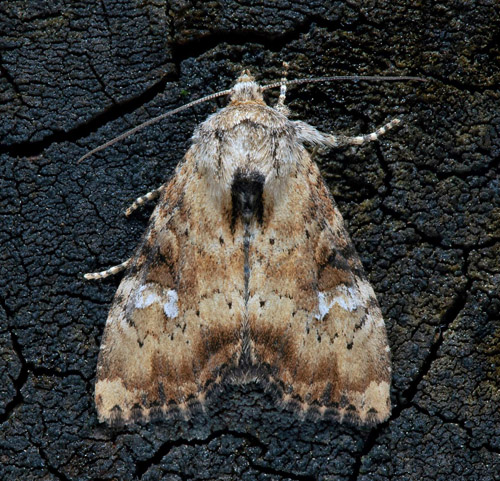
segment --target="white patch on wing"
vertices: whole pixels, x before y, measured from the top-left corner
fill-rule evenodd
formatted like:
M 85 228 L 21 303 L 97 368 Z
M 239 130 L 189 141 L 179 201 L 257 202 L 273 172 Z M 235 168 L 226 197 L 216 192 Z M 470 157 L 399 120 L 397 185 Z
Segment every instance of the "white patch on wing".
M 167 293 L 167 302 L 164 303 L 164 309 L 165 315 L 169 318 L 174 318 L 178 317 L 178 304 L 177 306 L 178 297 L 177 292 L 174 290 L 168 290 Z
M 136 297 L 135 307 L 138 309 L 143 309 L 148 307 L 152 304 L 156 302 L 162 303 L 160 298 L 155 290 L 152 289 L 147 285 L 139 287 Z M 147 289 L 151 289 L 145 293 L 143 292 Z
M 165 314 L 168 318 L 174 318 L 178 317 L 178 295 L 176 291 L 172 289 L 166 291 L 154 285 L 148 284 L 139 288 L 135 297 L 135 308 L 140 309 L 144 309 L 156 303 L 162 306 Z
M 319 308 L 319 314 L 316 314 L 315 317 L 320 320 L 321 320 L 326 316 L 333 304 L 334 303 L 327 304 L 325 300 L 325 294 L 322 292 L 318 292 L 319 305 L 318 310 Z
M 337 295 L 328 302 L 326 297 L 326 293 L 319 291 L 318 294 L 318 307 L 319 313 L 315 315 L 316 319 L 323 320 L 335 303 L 346 311 L 353 311 L 363 304 L 363 300 L 359 298 L 357 290 L 351 287 L 341 286 L 337 288 Z

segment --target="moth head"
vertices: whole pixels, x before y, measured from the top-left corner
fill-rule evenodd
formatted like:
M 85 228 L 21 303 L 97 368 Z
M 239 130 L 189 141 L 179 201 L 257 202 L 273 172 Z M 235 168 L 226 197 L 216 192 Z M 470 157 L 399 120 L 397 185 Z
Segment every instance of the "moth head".
M 245 103 L 256 103 L 265 105 L 263 98 L 261 86 L 257 83 L 255 81 L 254 77 L 250 74 L 249 70 L 244 70 L 239 77 L 235 86 L 231 89 L 230 100 L 230 105 L 235 105 Z

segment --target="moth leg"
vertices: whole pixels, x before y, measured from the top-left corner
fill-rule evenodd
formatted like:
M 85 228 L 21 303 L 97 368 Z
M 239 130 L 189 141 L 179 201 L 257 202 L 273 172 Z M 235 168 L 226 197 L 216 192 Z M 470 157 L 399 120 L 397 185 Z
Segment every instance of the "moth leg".
M 107 277 L 118 273 L 122 271 L 128 267 L 132 260 L 130 257 L 129 259 L 122 263 L 118 265 L 112 267 L 104 271 L 93 273 L 87 273 L 83 275 L 86 280 L 95 280 L 102 279 Z
M 351 145 L 361 145 L 367 142 L 374 141 L 391 129 L 401 123 L 401 119 L 393 119 L 393 120 L 369 134 L 351 137 L 342 135 L 326 134 L 321 132 L 304 122 L 296 121 L 298 140 L 314 145 L 322 145 L 335 148 Z
M 286 97 L 287 86 L 286 84 L 289 65 L 287 62 L 283 62 L 283 75 L 281 79 L 280 89 L 280 93 L 277 104 L 276 103 L 275 109 L 284 114 L 288 116 L 289 110 L 284 104 Z
M 130 207 L 126 210 L 125 214 L 126 216 L 130 216 L 136 209 L 140 207 L 147 202 L 156 199 L 160 194 L 163 187 L 163 186 L 160 187 L 136 199 Z
M 389 130 L 401 123 L 400 119 L 393 119 L 393 120 L 371 133 L 365 135 L 350 137 L 339 136 L 340 145 L 360 145 L 364 143 L 377 140 L 379 136 L 383 135 Z M 332 135 L 331 137 L 336 137 Z

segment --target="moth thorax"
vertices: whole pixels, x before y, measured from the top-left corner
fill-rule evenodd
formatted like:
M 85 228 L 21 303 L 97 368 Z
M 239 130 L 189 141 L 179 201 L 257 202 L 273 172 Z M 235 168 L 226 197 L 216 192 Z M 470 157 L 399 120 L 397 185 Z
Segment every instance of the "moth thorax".
M 232 105 L 245 102 L 253 102 L 261 104 L 265 104 L 263 98 L 262 91 L 260 85 L 253 81 L 253 77 L 242 76 L 233 88 L 230 97 Z
M 263 210 L 263 201 L 262 197 L 265 180 L 265 176 L 261 173 L 257 171 L 247 172 L 237 170 L 233 177 L 231 186 L 232 206 L 232 226 L 240 217 L 244 224 L 250 223 L 255 218 L 258 222 L 262 222 Z

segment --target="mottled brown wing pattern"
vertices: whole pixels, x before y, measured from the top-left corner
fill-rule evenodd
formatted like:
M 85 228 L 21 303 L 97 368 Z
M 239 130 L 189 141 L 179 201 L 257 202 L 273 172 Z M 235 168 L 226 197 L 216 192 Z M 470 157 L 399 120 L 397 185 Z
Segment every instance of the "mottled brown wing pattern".
M 371 134 L 349 138 L 322 133 L 302 122 L 288 120 L 283 104 L 274 109 L 264 103 L 261 87 L 245 73 L 231 91 L 231 105 L 211 116 L 197 128 L 182 166 L 162 192 L 148 229 L 134 258 L 103 273 L 91 274 L 87 278 L 99 278 L 129 266 L 110 310 L 99 356 L 96 389 L 96 404 L 100 420 L 112 423 L 163 416 L 177 409 L 186 414 L 194 403 L 202 403 L 213 387 L 225 382 L 245 383 L 254 380 L 278 386 L 283 403 L 297 406 L 303 413 L 311 411 L 361 423 L 381 422 L 390 414 L 390 355 L 381 311 L 335 204 L 303 144 L 334 146 L 372 141 L 399 122 L 397 118 Z M 157 193 L 150 193 L 133 203 L 139 205 Z
M 255 362 L 270 366 L 272 380 L 279 383 L 283 391 L 283 401 L 295 404 L 304 412 L 313 408 L 323 413 L 328 412 L 341 419 L 348 418 L 355 422 L 370 423 L 386 419 L 389 413 L 390 359 L 383 319 L 372 288 L 366 279 L 361 263 L 344 227 L 342 217 L 333 202 L 316 166 L 305 151 L 295 174 L 290 176 L 286 191 L 279 203 L 268 202 L 262 226 L 255 229 L 250 252 L 251 276 L 248 309 L 251 338 L 254 344 Z
M 240 344 L 239 330 L 243 311 L 243 253 L 241 232 L 231 232 L 227 220 L 229 216 L 223 202 L 215 207 L 207 192 L 204 178 L 194 171 L 192 160 L 187 156 L 186 162 L 165 190 L 152 216 L 148 230 L 116 294 L 108 319 L 99 355 L 95 399 L 100 420 L 115 423 L 144 419 L 165 415 L 174 406 L 184 412 L 192 402 L 202 402 L 210 383 L 217 382 L 224 367 L 234 363 Z

